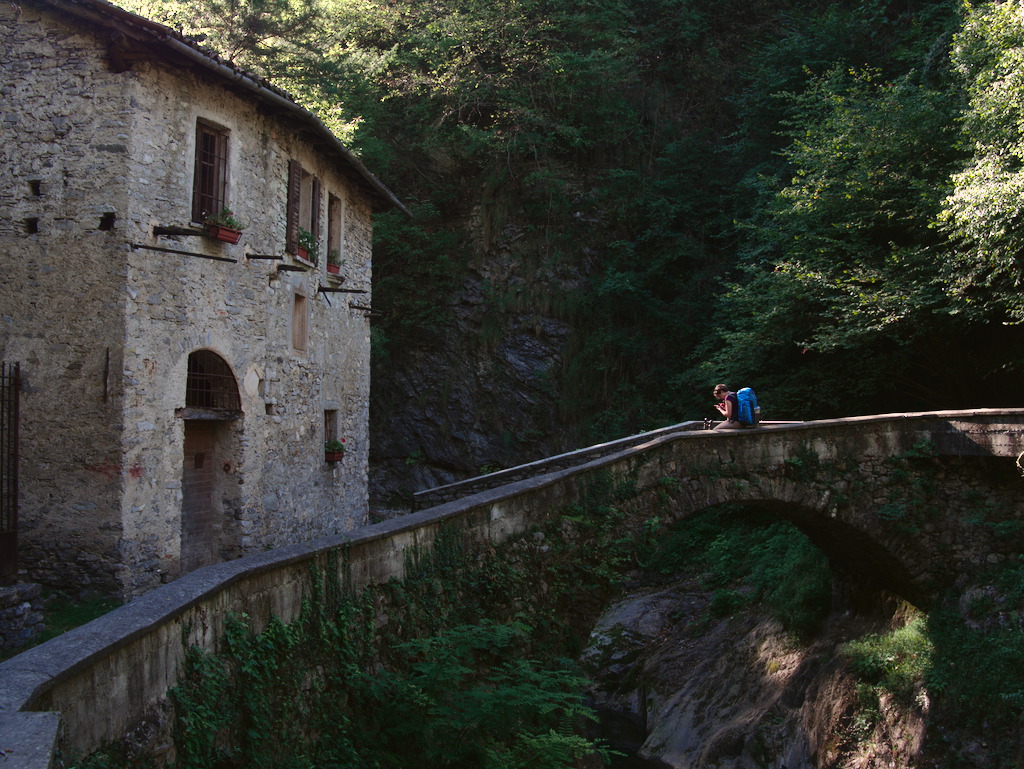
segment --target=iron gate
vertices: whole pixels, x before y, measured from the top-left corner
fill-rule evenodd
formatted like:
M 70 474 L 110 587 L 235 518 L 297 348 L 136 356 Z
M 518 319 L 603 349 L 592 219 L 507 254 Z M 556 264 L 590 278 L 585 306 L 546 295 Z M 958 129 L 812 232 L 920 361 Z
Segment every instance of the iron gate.
M 18 476 L 18 449 L 20 364 L 2 362 L 0 366 L 0 578 L 17 576 Z

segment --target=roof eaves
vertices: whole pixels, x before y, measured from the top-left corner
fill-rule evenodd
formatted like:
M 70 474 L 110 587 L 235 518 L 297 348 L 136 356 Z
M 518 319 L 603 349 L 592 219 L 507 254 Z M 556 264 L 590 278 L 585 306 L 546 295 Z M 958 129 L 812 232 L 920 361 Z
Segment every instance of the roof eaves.
M 130 12 L 105 0 L 42 0 L 48 5 L 96 23 L 111 26 L 125 34 L 159 44 L 216 75 L 248 91 L 260 99 L 282 109 L 309 127 L 368 185 L 372 194 L 388 207 L 393 206 L 408 216 L 413 216 L 406 207 L 333 133 L 318 117 L 298 104 L 289 93 L 275 86 L 266 79 L 245 70 L 204 47 L 195 40 L 167 26 Z

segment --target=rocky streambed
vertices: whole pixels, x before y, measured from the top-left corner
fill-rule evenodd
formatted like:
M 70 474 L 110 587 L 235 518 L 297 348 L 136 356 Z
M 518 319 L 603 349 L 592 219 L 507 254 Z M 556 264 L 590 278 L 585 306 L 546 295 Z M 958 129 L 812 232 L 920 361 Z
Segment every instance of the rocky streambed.
M 708 619 L 709 593 L 691 580 L 673 584 L 639 591 L 610 607 L 596 625 L 581 661 L 592 681 L 590 693 L 593 707 L 602 715 L 602 734 L 615 748 L 630 755 L 621 766 L 681 769 L 728 767 L 735 769 L 778 769 L 931 766 L 914 762 L 922 748 L 928 704 L 923 692 L 911 708 L 882 700 L 871 724 L 859 718 L 857 685 L 838 649 L 844 641 L 885 625 L 884 621 L 834 615 L 812 643 L 799 643 L 768 615 L 751 608 L 726 618 Z

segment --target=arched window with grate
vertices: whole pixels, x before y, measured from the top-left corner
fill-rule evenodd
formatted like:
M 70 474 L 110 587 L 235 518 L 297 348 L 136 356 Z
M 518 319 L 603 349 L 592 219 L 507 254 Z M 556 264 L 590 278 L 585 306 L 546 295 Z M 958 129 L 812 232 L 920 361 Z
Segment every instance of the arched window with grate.
M 236 380 L 230 367 L 224 359 L 210 350 L 197 350 L 190 354 L 188 360 L 185 406 L 186 418 L 202 412 L 207 414 L 207 418 L 222 418 L 229 419 L 238 418 L 241 414 L 241 404 Z

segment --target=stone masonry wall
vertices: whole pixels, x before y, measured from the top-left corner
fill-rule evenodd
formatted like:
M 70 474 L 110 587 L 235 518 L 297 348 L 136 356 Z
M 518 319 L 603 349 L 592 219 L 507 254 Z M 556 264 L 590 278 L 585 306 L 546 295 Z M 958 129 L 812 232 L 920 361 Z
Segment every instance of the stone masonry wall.
M 19 648 L 44 630 L 42 588 L 39 584 L 20 584 L 7 587 L 0 587 L 0 650 Z
M 366 521 L 370 323 L 350 302 L 369 306 L 371 210 L 367 195 L 343 175 L 338 156 L 312 148 L 299 126 L 260 107 L 251 95 L 228 90 L 223 81 L 174 63 L 141 61 L 120 75 L 107 70 L 100 33 L 25 5 L 19 14 L 7 5 L 0 8 L 0 46 L 11 53 L 1 61 L 14 80 L 3 86 L 3 205 L 12 215 L 0 232 L 0 251 L 15 267 L 0 291 L 0 351 L 6 360 L 20 360 L 28 388 L 23 401 L 22 561 L 32 578 L 50 584 L 100 587 L 132 596 L 180 575 L 183 441 L 186 374 L 189 353 L 209 349 L 227 361 L 238 385 L 243 417 L 220 425 L 216 465 L 219 556 L 226 557 L 344 531 Z M 158 227 L 200 228 L 191 216 L 196 124 L 200 118 L 229 130 L 229 205 L 248 226 L 236 246 L 205 237 L 155 235 Z M 322 181 L 321 220 L 326 231 L 328 193 L 340 199 L 344 282 L 325 276 L 325 249 L 314 264 L 284 253 L 288 160 L 296 160 Z M 340 464 L 324 462 L 325 412 L 333 412 L 349 450 Z M 308 342 L 304 351 L 291 344 L 297 296 L 308 317 Z M 367 294 L 319 293 L 320 286 L 364 290 Z M 38 216 L 39 232 L 30 233 L 16 222 Z
M 121 77 L 106 71 L 93 38 L 26 6 L 0 5 L 0 46 L 4 76 L 0 85 L 0 249 L 4 262 L 4 278 L 0 285 L 0 355 L 8 361 L 21 361 L 24 383 L 21 402 L 21 564 L 31 564 L 31 578 L 40 582 L 116 590 L 119 554 L 120 437 L 118 371 L 124 330 L 120 311 L 126 254 L 115 231 L 101 229 L 102 214 L 124 210 L 129 100 Z

